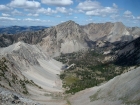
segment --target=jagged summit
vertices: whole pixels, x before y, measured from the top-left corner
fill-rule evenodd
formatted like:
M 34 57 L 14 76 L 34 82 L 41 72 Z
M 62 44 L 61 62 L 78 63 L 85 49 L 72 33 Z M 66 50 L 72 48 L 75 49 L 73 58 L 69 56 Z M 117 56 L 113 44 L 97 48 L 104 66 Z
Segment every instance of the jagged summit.
M 75 21 L 71 20 L 67 21 L 60 24 L 77 24 Z
M 75 26 L 79 26 L 80 28 L 80 25 L 74 21 L 70 20 L 68 21 L 67 21 L 57 25 L 56 27 L 61 27 L 67 29 L 71 29 L 75 27 Z
M 67 37 L 68 35 L 72 35 L 75 36 L 76 33 L 80 34 L 79 33 L 81 34 L 80 31 L 82 31 L 82 29 L 81 29 L 80 25 L 76 23 L 74 21 L 71 21 L 72 20 L 65 22 L 64 23 L 60 24 L 55 27 L 57 32 L 60 32 L 61 31 L 61 35 L 65 35 Z M 76 33 L 75 32 L 76 32 Z

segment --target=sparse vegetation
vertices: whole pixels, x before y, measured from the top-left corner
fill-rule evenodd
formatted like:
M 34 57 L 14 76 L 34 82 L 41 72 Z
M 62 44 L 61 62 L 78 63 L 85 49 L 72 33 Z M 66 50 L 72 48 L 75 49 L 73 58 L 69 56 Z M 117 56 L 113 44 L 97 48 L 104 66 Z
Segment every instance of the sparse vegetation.
M 28 94 L 28 91 L 26 87 L 26 82 L 24 80 L 20 80 L 20 83 L 23 89 L 24 89 L 23 92 L 24 94 Z
M 37 88 L 43 89 L 41 87 L 35 84 L 32 80 L 30 82 L 29 80 L 25 78 L 22 80 L 19 78 L 18 77 L 15 73 L 14 75 L 14 72 L 8 70 L 10 69 L 7 67 L 7 64 L 12 66 L 10 67 L 13 67 L 13 63 L 11 63 L 7 60 L 5 59 L 7 58 L 1 58 L 0 61 L 0 81 L 3 81 L 8 84 L 9 87 L 14 89 L 16 87 L 14 86 L 20 87 L 19 90 L 24 94 L 28 94 L 29 93 L 26 87 L 27 84 L 33 85 L 39 87 Z M 0 82 L 0 86 L 4 86 L 1 84 Z
M 67 104 L 70 105 L 71 105 L 71 104 L 69 100 L 67 100 Z
M 94 51 L 89 50 L 89 51 L 82 53 L 84 52 L 79 52 L 67 54 L 60 54 L 62 55 L 56 58 L 55 59 L 66 64 L 67 65 L 75 64 L 75 66 L 73 66 L 70 68 L 66 70 L 61 74 L 60 73 L 60 77 L 63 81 L 63 87 L 67 90 L 64 92 L 73 94 L 77 92 L 85 89 L 88 88 L 99 85 L 100 84 L 113 78 L 118 75 L 122 74 L 124 71 L 125 70 L 129 68 L 125 67 L 114 65 L 113 62 L 106 62 L 104 61 L 105 55 L 103 55 Z
M 100 91 L 99 89 L 94 95 L 90 96 L 90 101 L 92 102 L 93 101 L 98 100 L 98 95 Z

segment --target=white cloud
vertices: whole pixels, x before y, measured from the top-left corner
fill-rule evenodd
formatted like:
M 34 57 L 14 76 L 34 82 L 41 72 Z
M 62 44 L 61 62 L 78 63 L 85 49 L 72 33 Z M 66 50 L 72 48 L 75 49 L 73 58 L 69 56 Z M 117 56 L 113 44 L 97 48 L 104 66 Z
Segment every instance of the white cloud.
M 21 15 L 23 13 L 21 12 L 16 9 L 10 13 L 14 14 L 12 15 Z
M 101 8 L 101 6 L 99 2 L 95 1 L 84 1 L 86 2 L 82 2 L 78 4 L 77 8 L 81 10 L 87 11 L 95 9 Z
M 113 7 L 115 8 L 119 7 L 114 3 L 113 2 Z
M 3 13 L 2 12 L 2 16 L 5 17 L 9 17 L 11 15 Z
M 79 17 L 74 17 L 76 19 Z
M 72 15 L 74 13 L 68 13 L 68 15 Z
M 38 14 L 34 14 L 30 13 L 26 15 L 29 16 L 35 16 L 36 17 L 40 15 Z
M 140 20 L 140 16 L 138 16 L 137 19 Z
M 24 19 L 24 21 L 43 21 L 39 19 L 37 19 L 28 18 Z
M 32 0 L 34 1 L 24 0 L 12 0 L 9 4 L 9 6 L 18 8 L 22 8 L 26 9 L 27 7 L 27 9 L 38 8 L 40 7 L 40 3 L 36 1 Z
M 69 8 L 69 11 L 73 12 L 74 10 L 71 8 Z
M 25 21 L 33 23 L 34 22 L 38 23 L 51 22 L 50 20 L 46 20 L 38 19 L 30 18 L 27 18 L 23 19 L 23 22 L 25 22 Z
M 38 13 L 49 15 L 56 13 L 58 12 L 54 10 L 53 10 L 50 8 L 44 9 L 46 8 L 41 8 L 37 10 L 37 14 Z
M 111 14 L 109 13 L 117 13 L 117 9 L 110 7 L 106 7 L 100 10 L 102 11 L 99 12 L 104 13 L 106 14 L 107 13 Z
M 132 12 L 127 10 L 127 11 L 124 12 L 124 17 L 132 19 L 136 19 L 135 18 L 132 13 Z
M 90 0 L 83 2 L 79 3 L 77 7 L 79 10 L 78 11 L 87 14 L 85 15 L 94 16 L 105 16 L 109 14 L 113 14 L 118 12 L 117 6 L 114 2 L 113 5 L 113 7 L 105 7 L 101 6 L 101 4 L 100 3 L 96 1 L 91 1 Z
M 66 21 L 61 21 L 61 23 L 65 22 Z
M 132 12 L 127 10 L 127 11 L 124 12 L 124 15 L 131 15 L 132 13 Z
M 78 12 L 83 13 L 85 12 L 82 10 L 78 10 Z
M 59 18 L 62 16 L 58 15 L 55 17 Z
M 6 11 L 10 10 L 10 8 L 4 5 L 0 5 L 0 11 Z
M 112 19 L 115 19 L 120 16 L 118 14 L 114 14 L 110 16 Z
M 87 10 L 86 15 L 92 15 L 96 16 L 100 15 L 99 11 L 97 10 L 93 10 L 95 11 L 88 11 Z
M 59 12 L 63 13 L 67 13 L 67 11 L 65 7 L 56 7 L 56 11 Z
M 61 6 L 67 6 L 73 4 L 73 1 L 71 0 L 41 0 L 41 2 L 48 5 Z
M 9 20 L 12 21 L 17 20 L 17 19 L 9 17 L 0 17 L 0 20 L 5 21 Z
M 47 22 L 51 22 L 51 20 L 47 20 Z
M 93 21 L 93 19 L 89 18 L 91 19 L 85 20 L 88 21 Z
M 108 14 L 117 13 L 117 9 L 115 9 L 111 7 L 104 7 L 106 8 L 91 10 L 93 11 L 88 11 L 87 10 L 86 15 L 90 15 L 91 16 L 92 15 L 97 16 L 101 15 L 99 16 L 106 16 Z

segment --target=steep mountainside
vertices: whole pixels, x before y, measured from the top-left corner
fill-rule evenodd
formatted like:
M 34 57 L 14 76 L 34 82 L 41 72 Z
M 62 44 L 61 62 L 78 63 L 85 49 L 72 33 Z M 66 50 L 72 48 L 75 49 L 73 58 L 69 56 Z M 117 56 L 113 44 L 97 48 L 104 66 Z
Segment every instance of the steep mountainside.
M 56 105 L 58 101 L 57 100 L 57 96 L 55 95 L 59 94 L 61 95 L 63 91 L 62 87 L 62 83 L 58 76 L 62 70 L 61 69 L 63 65 L 63 64 L 51 58 L 39 48 L 39 46 L 34 45 L 30 45 L 23 42 L 19 42 L 4 48 L 0 48 L 0 59 L 1 57 L 0 66 L 0 86 L 4 87 L 18 93 L 23 94 L 30 98 L 34 100 L 43 102 L 47 103 L 47 102 L 51 104 Z M 66 102 L 60 100 L 59 98 L 60 105 L 61 105 Z
M 116 60 L 116 64 L 120 65 L 124 65 L 129 66 L 136 65 L 140 64 L 140 45 L 139 47 L 140 43 L 140 37 L 136 39 L 129 43 L 125 45 L 120 48 L 116 49 L 116 55 L 115 53 Z
M 107 36 L 108 40 L 111 42 L 120 41 L 124 41 L 121 39 L 125 36 L 130 36 L 130 34 L 127 30 L 125 26 L 120 22 L 116 22 L 112 28 L 109 34 L 109 36 Z M 129 41 L 129 39 L 126 39 L 126 41 Z M 133 37 L 132 36 L 132 38 L 133 38 Z
M 14 40 L 13 36 L 9 35 L 4 35 L 0 34 L 0 47 L 6 47 L 12 44 L 13 44 L 15 39 Z
M 140 28 L 138 27 L 130 27 L 126 29 L 130 32 L 130 34 L 134 35 L 135 38 L 139 37 L 140 33 Z
M 140 103 L 140 81 L 139 83 L 140 77 L 140 68 L 136 68 L 138 69 L 133 70 L 121 75 L 116 77 L 104 84 L 100 86 L 95 87 L 88 89 L 85 90 L 78 93 L 77 93 L 69 99 L 69 101 L 71 104 L 72 105 L 131 105 L 139 105 Z
M 30 45 L 22 42 L 17 42 L 19 43 L 15 43 L 15 44 L 5 48 L 0 49 L 0 55 L 5 57 L 7 59 L 12 62 L 15 68 L 16 69 L 20 70 L 20 71 L 24 76 L 30 80 L 32 80 L 37 84 L 43 88 L 47 90 L 47 89 L 57 91 L 61 91 L 61 80 L 60 82 L 56 74 L 59 74 L 61 70 L 62 64 L 48 57 L 47 54 L 42 52 L 39 48 L 34 45 Z
M 27 98 L 28 97 L 24 97 L 21 95 L 7 89 L 0 87 L 0 104 L 3 105 L 15 105 L 13 104 L 18 105 L 42 105 L 32 100 Z
M 113 23 L 108 22 L 106 23 L 91 23 L 87 25 L 83 26 L 82 25 L 83 30 L 87 33 L 90 39 L 96 41 L 98 39 L 106 36 L 110 34 L 108 33 L 110 33 L 112 28 L 114 25 Z
M 40 44 L 43 48 L 44 49 L 48 52 L 51 53 L 55 53 L 57 55 L 61 53 L 59 52 L 64 53 L 69 53 L 81 50 L 82 49 L 90 47 L 91 43 L 90 40 L 87 35 L 82 29 L 79 25 L 72 21 L 68 21 L 68 22 L 63 23 L 49 29 L 47 31 L 48 36 L 44 38 L 43 39 L 40 43 Z
M 128 41 L 133 39 L 133 36 L 137 33 L 132 33 L 132 30 L 130 31 L 127 30 L 127 27 L 124 26 L 123 23 L 119 22 L 113 23 L 108 22 L 106 23 L 100 23 L 98 24 L 92 23 L 85 26 L 83 26 L 84 31 L 88 34 L 89 38 L 94 41 L 100 40 L 112 42 L 121 41 Z

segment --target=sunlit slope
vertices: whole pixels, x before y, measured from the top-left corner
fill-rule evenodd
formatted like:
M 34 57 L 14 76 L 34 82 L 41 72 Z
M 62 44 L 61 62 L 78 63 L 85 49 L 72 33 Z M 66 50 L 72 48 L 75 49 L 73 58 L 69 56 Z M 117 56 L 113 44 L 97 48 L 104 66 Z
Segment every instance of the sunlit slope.
M 34 45 L 30 45 L 22 42 L 18 42 L 8 47 L 0 49 L 0 55 L 5 57 L 10 61 L 12 62 L 14 67 L 22 72 L 23 75 L 30 80 L 31 80 L 38 85 L 44 89 L 50 91 L 54 92 L 57 91 L 62 91 L 61 88 L 61 81 L 58 76 L 57 74 L 60 74 L 61 69 L 62 65 L 60 62 L 55 61 L 55 60 L 50 58 L 46 53 L 45 53 L 41 51 L 43 50 L 39 49 L 39 45 L 38 47 Z
M 77 93 L 69 99 L 71 104 L 72 105 L 126 105 L 124 104 L 139 105 L 140 103 L 140 72 L 140 68 L 136 68 L 138 69 L 135 69 L 126 73 L 116 77 L 104 84 L 100 86 L 95 87 L 88 89 L 85 90 L 78 93 Z

